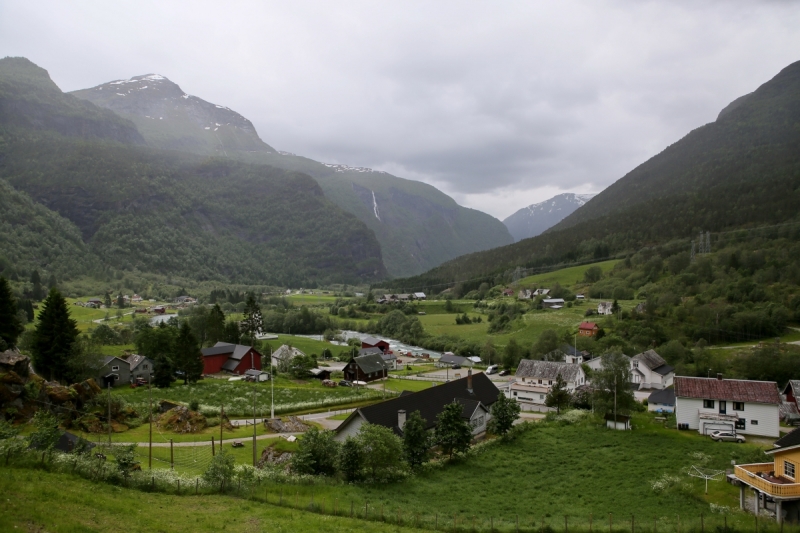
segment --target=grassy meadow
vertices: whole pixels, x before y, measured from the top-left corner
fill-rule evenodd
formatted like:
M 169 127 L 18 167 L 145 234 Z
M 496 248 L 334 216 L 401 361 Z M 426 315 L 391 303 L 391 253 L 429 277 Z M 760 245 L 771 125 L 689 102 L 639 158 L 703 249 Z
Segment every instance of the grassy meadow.
M 547 285 L 558 283 L 563 286 L 568 287 L 582 284 L 585 272 L 591 267 L 596 266 L 600 267 L 603 273 L 610 271 L 620 260 L 610 260 L 602 262 L 588 264 L 566 268 L 550 272 L 529 276 L 519 281 L 519 285 L 523 286 L 530 285 L 537 285 L 547 288 Z

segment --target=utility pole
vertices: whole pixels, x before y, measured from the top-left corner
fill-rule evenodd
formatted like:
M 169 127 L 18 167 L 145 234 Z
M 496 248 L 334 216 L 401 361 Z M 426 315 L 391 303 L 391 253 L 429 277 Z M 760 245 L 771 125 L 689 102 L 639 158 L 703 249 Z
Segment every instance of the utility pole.
M 223 439 L 224 417 L 224 404 L 221 404 L 220 419 L 220 452 L 222 452 L 223 448 Z
M 256 420 L 256 393 L 255 388 L 257 383 L 258 382 L 254 383 L 253 398 L 253 467 L 257 466 L 256 465 L 257 446 L 256 441 L 256 429 L 257 425 Z
M 152 435 L 152 394 L 151 385 L 152 384 L 148 383 L 149 405 L 149 455 L 148 468 L 152 471 L 152 442 L 153 444 Z
M 111 424 L 111 384 L 110 379 L 107 384 L 108 392 L 108 404 L 107 408 L 108 414 L 107 413 L 108 433 L 108 444 L 110 449 L 111 443 L 111 433 L 112 429 Z
M 617 418 L 617 377 L 615 374 L 614 383 L 614 427 L 616 430 Z

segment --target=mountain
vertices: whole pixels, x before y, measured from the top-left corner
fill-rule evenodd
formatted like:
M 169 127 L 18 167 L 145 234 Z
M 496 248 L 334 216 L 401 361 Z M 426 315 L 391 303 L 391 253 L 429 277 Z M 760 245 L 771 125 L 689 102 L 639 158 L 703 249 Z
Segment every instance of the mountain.
M 391 276 L 405 276 L 418 274 L 460 255 L 513 243 L 512 237 L 500 221 L 482 212 L 460 206 L 451 198 L 432 186 L 367 168 L 336 164 L 326 164 L 285 152 L 278 152 L 262 141 L 249 121 L 234 111 L 187 94 L 176 84 L 161 75 L 150 74 L 107 83 L 70 94 L 112 111 L 136 124 L 149 146 L 224 157 L 256 164 L 265 164 L 310 175 L 319 183 L 327 198 L 365 223 L 375 234 L 380 243 L 384 262 Z
M 505 219 L 503 223 L 507 228 L 516 242 L 521 240 L 539 235 L 559 222 L 590 200 L 595 194 L 563 193 L 543 202 L 533 204 L 519 210 Z
M 670 242 L 678 244 L 688 253 L 691 240 L 701 231 L 712 231 L 712 244 L 724 232 L 766 226 L 779 226 L 763 232 L 765 237 L 792 232 L 796 240 L 800 219 L 800 114 L 800 62 L 795 62 L 746 97 L 737 99 L 723 110 L 715 121 L 698 128 L 630 172 L 542 235 L 485 253 L 472 254 L 458 258 L 420 276 L 393 281 L 394 286 L 406 288 L 443 287 L 463 279 L 504 279 L 505 274 L 518 266 L 543 266 L 576 261 L 588 261 L 618 254 L 628 254 Z
M 34 267 L 66 276 L 117 274 L 144 277 L 155 274 L 192 280 L 299 286 L 334 282 L 361 283 L 386 277 L 378 241 L 370 229 L 327 199 L 318 183 L 306 174 L 267 166 L 148 147 L 133 123 L 108 110 L 61 92 L 44 70 L 21 58 L 0 59 L 0 160 L 0 188 L 2 192 L 0 267 L 21 270 Z M 246 135 L 243 122 L 238 127 Z

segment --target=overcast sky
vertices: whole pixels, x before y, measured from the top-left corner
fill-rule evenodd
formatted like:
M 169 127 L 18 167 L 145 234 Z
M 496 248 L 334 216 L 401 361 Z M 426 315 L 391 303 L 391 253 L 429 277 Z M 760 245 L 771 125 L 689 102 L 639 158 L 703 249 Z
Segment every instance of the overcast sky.
M 146 2 L 0 0 L 0 55 L 25 56 L 44 68 L 65 92 L 145 73 L 161 73 L 189 93 L 234 109 L 253 121 L 262 139 L 274 147 L 325 162 L 371 167 L 433 184 L 463 204 L 503 218 L 522 207 L 561 192 L 598 192 L 696 127 L 714 120 L 719 110 L 736 97 L 752 91 L 800 56 L 800 2 L 601 2 L 443 2 L 301 2 Z

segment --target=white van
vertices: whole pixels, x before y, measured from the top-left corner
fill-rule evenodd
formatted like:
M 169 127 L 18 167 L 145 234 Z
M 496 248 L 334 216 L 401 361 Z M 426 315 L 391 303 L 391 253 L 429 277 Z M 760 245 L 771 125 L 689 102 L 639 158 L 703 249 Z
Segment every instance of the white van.
M 486 374 L 492 374 L 497 373 L 498 369 L 498 365 L 494 364 L 489 366 L 486 371 Z

